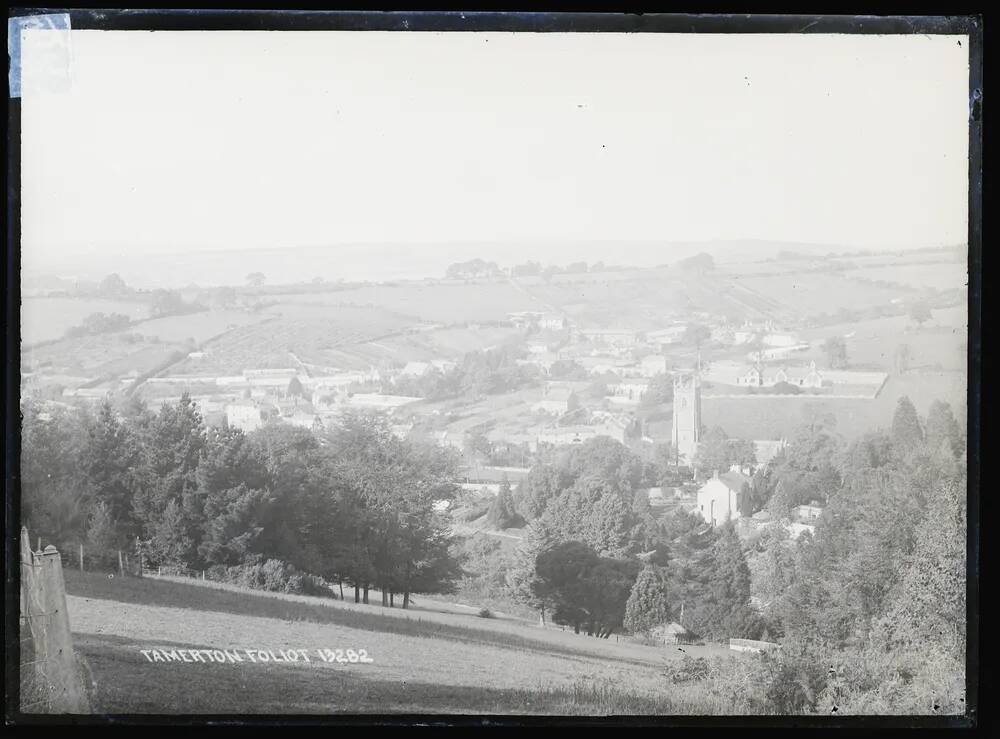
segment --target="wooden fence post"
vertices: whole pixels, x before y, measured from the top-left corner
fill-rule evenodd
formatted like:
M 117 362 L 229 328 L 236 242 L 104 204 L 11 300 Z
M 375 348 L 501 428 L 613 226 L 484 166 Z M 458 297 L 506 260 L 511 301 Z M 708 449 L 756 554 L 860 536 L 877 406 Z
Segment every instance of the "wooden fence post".
M 22 619 L 30 636 L 30 664 L 22 663 L 21 685 L 33 688 L 30 695 L 22 694 L 22 709 L 37 709 L 24 711 L 34 713 L 86 713 L 90 710 L 73 649 L 65 593 L 61 557 L 54 546 L 48 546 L 44 552 L 32 553 L 26 529 L 22 529 L 21 596 Z

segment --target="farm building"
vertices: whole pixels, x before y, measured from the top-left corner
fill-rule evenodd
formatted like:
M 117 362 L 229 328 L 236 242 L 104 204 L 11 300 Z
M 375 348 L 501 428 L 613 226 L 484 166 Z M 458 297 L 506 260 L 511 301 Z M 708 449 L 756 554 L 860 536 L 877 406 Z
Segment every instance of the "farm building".
M 650 632 L 650 636 L 654 639 L 663 644 L 689 644 L 695 642 L 699 638 L 695 634 L 676 622 L 671 622 L 655 626 Z

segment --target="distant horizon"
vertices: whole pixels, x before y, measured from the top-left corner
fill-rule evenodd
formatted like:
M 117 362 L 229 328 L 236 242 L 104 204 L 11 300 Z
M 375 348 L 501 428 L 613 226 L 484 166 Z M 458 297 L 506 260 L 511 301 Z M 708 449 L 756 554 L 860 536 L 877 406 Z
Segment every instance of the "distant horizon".
M 161 252 L 139 255 L 124 254 L 80 255 L 79 263 L 21 270 L 31 279 L 54 278 L 65 281 L 97 282 L 110 274 L 118 274 L 131 286 L 141 289 L 236 286 L 244 284 L 246 273 L 262 270 L 270 286 L 308 283 L 320 277 L 324 283 L 365 283 L 443 279 L 448 265 L 475 259 L 496 263 L 503 270 L 531 261 L 562 268 L 577 261 L 627 269 L 647 269 L 670 266 L 699 253 L 709 253 L 719 264 L 770 261 L 783 251 L 800 252 L 819 259 L 829 254 L 869 253 L 873 255 L 941 251 L 963 248 L 963 244 L 877 249 L 850 245 L 755 239 L 724 239 L 708 241 L 618 240 L 566 240 L 543 241 L 363 242 L 328 245 L 254 247 L 178 252 Z M 382 250 L 385 258 L 373 262 L 391 262 L 395 267 L 383 268 L 364 259 L 370 249 Z M 315 262 L 305 266 L 290 257 L 292 253 L 326 257 L 329 263 Z M 611 256 L 588 252 L 587 248 L 612 245 L 616 247 Z M 645 248 L 639 260 L 630 260 L 629 246 Z M 547 255 L 537 251 L 545 246 L 573 250 Z M 518 250 L 516 254 L 503 257 L 495 253 L 495 249 Z M 364 264 L 344 267 L 343 257 L 350 257 Z M 239 268 L 229 264 L 235 255 L 245 256 Z

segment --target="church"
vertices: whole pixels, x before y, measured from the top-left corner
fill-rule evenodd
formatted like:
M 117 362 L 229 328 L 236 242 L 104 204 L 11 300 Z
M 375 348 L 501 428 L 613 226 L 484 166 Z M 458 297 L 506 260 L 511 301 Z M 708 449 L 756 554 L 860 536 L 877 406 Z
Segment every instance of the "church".
M 675 453 L 677 464 L 690 465 L 693 460 L 701 434 L 701 404 L 700 377 L 697 371 L 675 373 L 673 380 L 673 416 L 671 440 Z

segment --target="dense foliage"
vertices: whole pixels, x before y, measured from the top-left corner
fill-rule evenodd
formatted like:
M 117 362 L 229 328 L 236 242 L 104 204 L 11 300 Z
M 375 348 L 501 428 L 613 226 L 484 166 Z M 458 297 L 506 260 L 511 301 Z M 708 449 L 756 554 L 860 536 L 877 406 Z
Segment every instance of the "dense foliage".
M 41 413 L 30 404 L 24 411 L 24 520 L 34 534 L 63 548 L 84 543 L 92 561 L 114 562 L 118 550 L 141 551 L 146 564 L 202 569 L 215 565 L 232 568 L 273 559 L 332 582 L 346 581 L 365 594 L 371 586 L 384 594 L 402 593 L 405 606 L 411 592 L 449 592 L 461 572 L 449 549 L 453 542 L 446 519 L 433 505 L 455 496 L 456 460 L 441 449 L 399 440 L 380 419 L 358 416 L 348 417 L 339 429 L 319 436 L 310 430 L 274 425 L 248 435 L 238 430 L 206 428 L 195 404 L 186 397 L 153 413 L 139 403 L 119 410 L 106 403 L 93 413 L 73 412 Z

